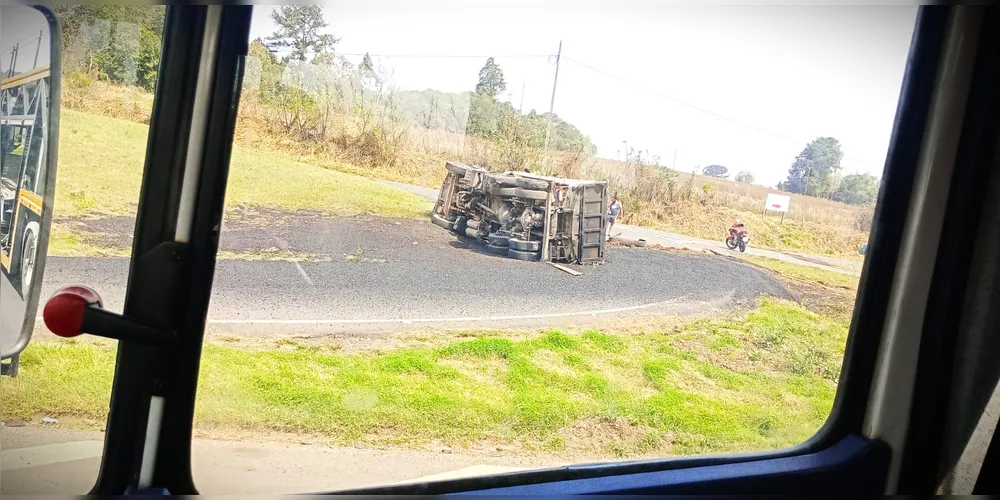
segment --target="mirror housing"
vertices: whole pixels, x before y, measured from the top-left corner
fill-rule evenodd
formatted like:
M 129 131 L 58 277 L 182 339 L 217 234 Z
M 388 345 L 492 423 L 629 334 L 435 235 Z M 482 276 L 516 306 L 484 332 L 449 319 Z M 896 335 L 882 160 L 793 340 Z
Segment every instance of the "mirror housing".
M 56 15 L 46 6 L 0 5 L 0 134 L 0 197 L 3 201 L 4 215 L 0 238 L 0 359 L 15 358 L 29 343 L 34 329 L 51 226 L 57 162 L 61 68 L 61 29 Z

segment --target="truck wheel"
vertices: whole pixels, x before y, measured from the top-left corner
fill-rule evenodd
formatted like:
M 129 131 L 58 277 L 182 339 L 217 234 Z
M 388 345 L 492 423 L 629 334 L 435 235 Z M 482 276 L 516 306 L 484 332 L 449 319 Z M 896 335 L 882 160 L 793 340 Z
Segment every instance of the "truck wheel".
M 489 245 L 507 248 L 511 239 L 510 236 L 501 234 L 494 233 L 488 236 L 488 241 Z
M 549 194 L 545 191 L 529 189 L 517 188 L 514 196 L 534 200 L 546 200 Z
M 508 250 L 508 246 L 500 246 L 489 244 L 485 247 L 487 252 L 497 255 L 503 255 L 507 254 Z
M 485 188 L 487 193 L 496 196 L 504 196 L 509 197 L 516 196 L 518 192 L 518 188 L 514 187 L 506 187 L 496 185 Z
M 516 181 L 516 186 L 522 188 L 526 189 L 539 190 L 547 190 L 549 186 L 549 182 L 542 180 L 520 177 Z
M 507 253 L 508 257 L 520 260 L 529 261 L 539 261 L 539 253 L 537 252 L 521 251 L 510 248 Z
M 513 250 L 521 251 L 526 252 L 536 252 L 540 250 L 541 245 L 541 241 L 531 241 L 523 240 L 515 238 L 509 238 L 509 247 Z
M 432 223 L 453 232 L 455 226 L 453 222 L 449 221 L 443 217 L 435 213 L 431 215 Z
M 517 187 L 518 178 L 513 176 L 494 176 L 495 181 L 498 186 L 507 187 Z
M 34 270 L 37 253 L 37 246 L 36 237 L 34 231 L 27 231 L 25 234 L 25 240 L 23 244 L 21 258 L 21 289 L 23 297 L 28 297 L 31 291 Z

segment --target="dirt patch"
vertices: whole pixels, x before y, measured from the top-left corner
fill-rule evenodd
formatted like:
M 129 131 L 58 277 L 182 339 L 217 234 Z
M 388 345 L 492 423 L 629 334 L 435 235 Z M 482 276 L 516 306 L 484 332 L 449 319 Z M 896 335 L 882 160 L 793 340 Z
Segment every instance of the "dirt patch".
M 623 417 L 611 418 L 601 418 L 595 417 L 581 420 L 561 429 L 558 434 L 564 442 L 566 454 L 574 456 L 607 457 L 609 454 L 621 458 L 628 456 L 635 457 L 632 451 L 638 451 L 641 456 L 655 455 L 660 456 L 669 453 L 674 441 L 674 434 L 634 424 Z

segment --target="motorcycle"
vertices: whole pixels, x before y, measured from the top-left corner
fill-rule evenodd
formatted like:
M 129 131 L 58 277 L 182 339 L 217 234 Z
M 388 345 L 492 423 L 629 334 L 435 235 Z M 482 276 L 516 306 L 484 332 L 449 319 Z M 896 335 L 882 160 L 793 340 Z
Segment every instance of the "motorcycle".
M 750 238 L 745 229 L 733 227 L 729 228 L 729 235 L 725 241 L 726 246 L 731 250 L 739 248 L 740 252 L 745 252 L 748 243 Z

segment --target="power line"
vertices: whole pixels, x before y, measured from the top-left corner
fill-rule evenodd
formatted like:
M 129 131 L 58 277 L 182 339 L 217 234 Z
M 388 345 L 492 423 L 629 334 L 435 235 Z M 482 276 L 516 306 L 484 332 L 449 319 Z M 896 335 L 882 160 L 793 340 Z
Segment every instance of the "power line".
M 572 62 L 590 70 L 608 77 L 630 85 L 668 100 L 690 108 L 716 117 L 754 130 L 798 144 L 803 144 L 809 142 L 793 138 L 774 132 L 720 114 L 681 100 L 676 98 L 671 97 L 633 82 L 604 71 L 574 59 L 567 56 L 562 57 L 568 61 Z
M 552 55 L 525 54 L 503 55 L 481 55 L 433 54 L 373 54 L 369 53 L 369 57 L 404 58 L 491 58 L 548 58 Z M 366 54 L 360 53 L 339 53 L 339 55 L 356 56 L 363 56 Z
M 38 40 L 40 33 L 33 33 L 21 39 L 11 43 L 7 48 L 12 50 L 16 46 L 22 42 L 29 40 Z
M 786 136 L 782 134 L 770 131 L 754 125 L 734 119 L 667 95 L 599 69 L 564 55 L 564 59 L 590 70 L 610 78 L 635 87 L 663 98 L 690 108 L 730 122 L 745 127 L 800 145 L 809 143 L 805 141 Z M 845 154 L 843 158 L 853 160 L 856 169 L 858 164 L 865 164 L 870 162 L 857 159 L 852 155 Z
M 356 56 L 361 57 L 367 55 L 371 57 L 400 58 L 502 58 L 549 58 L 552 54 L 519 54 L 497 55 L 493 54 L 481 55 L 455 54 L 387 54 L 365 53 L 356 53 L 334 52 L 334 55 L 349 56 Z M 288 47 L 290 48 L 270 48 L 269 51 L 274 52 L 291 52 L 297 49 Z

